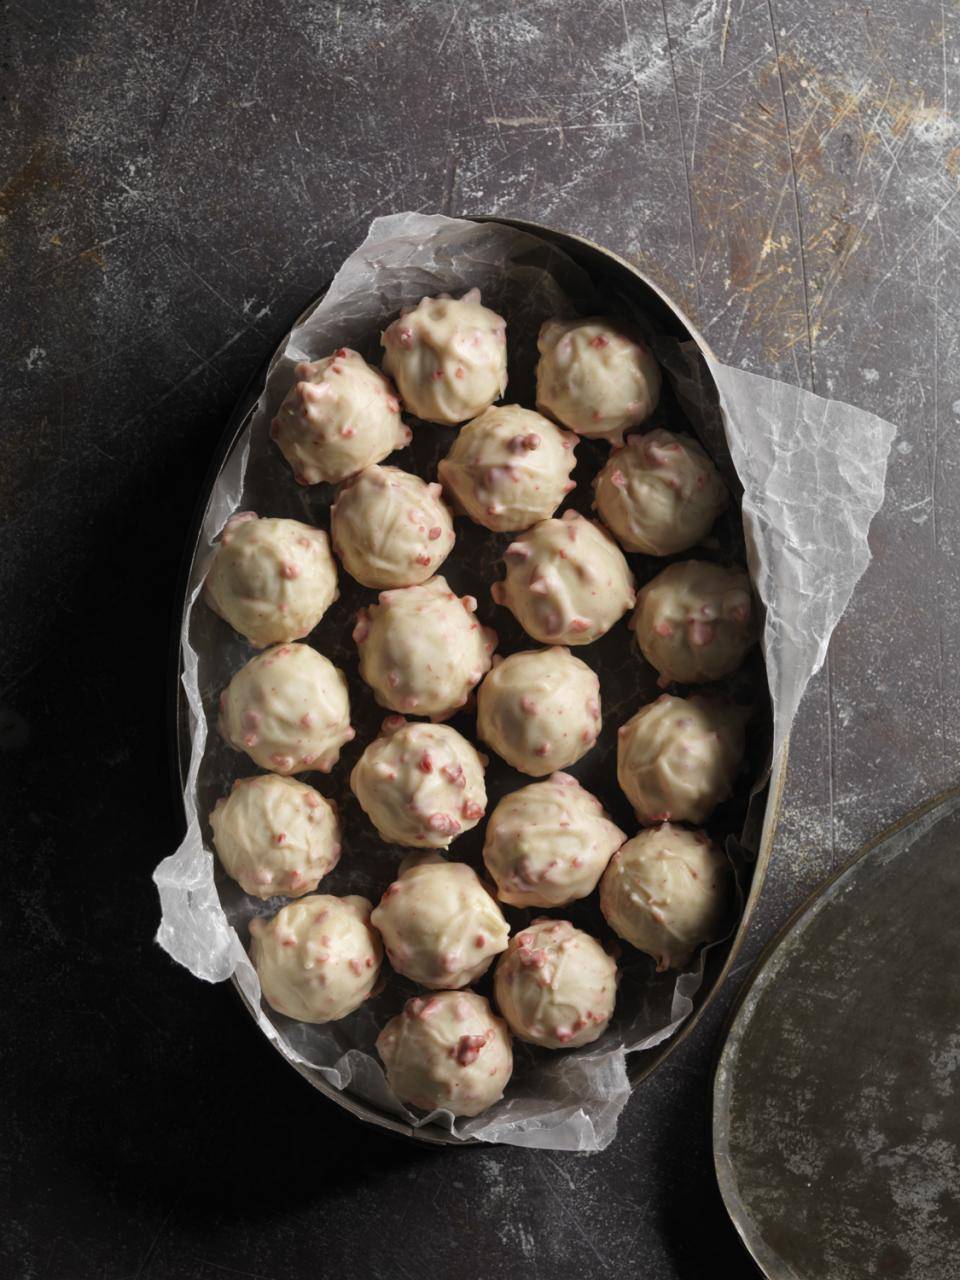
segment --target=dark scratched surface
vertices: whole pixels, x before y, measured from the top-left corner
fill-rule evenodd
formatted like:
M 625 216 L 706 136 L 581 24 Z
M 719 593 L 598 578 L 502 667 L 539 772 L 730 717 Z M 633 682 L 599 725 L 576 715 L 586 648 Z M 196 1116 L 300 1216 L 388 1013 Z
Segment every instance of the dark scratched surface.
M 837 5 L 815 0 L 575 0 L 384 3 L 24 0 L 0 5 L 0 376 L 2 380 L 0 740 L 3 750 L 3 993 L 0 1270 L 17 1278 L 375 1277 L 560 1275 L 663 1278 L 752 1273 L 714 1187 L 708 1130 L 710 1069 L 724 1012 L 758 950 L 803 897 L 864 840 L 955 779 L 960 761 L 958 340 L 959 22 L 955 3 Z M 149 871 L 180 837 L 166 744 L 168 629 L 180 557 L 203 474 L 233 403 L 284 330 L 379 214 L 402 209 L 514 215 L 585 234 L 637 263 L 679 302 L 721 358 L 863 405 L 899 423 L 884 506 L 870 536 L 874 557 L 796 721 L 781 825 L 768 880 L 737 969 L 693 1035 L 633 1097 L 614 1147 L 593 1158 L 502 1149 L 428 1151 L 363 1128 L 317 1096 L 254 1031 L 229 987 L 203 987 L 151 943 L 158 913 Z

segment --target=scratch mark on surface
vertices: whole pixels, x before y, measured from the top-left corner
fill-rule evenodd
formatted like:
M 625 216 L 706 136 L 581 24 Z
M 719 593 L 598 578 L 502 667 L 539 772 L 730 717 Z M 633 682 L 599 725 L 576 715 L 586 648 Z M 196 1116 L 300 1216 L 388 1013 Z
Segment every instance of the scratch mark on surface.
M 470 29 L 470 36 L 480 67 L 492 116 L 494 120 L 499 144 L 503 151 L 507 150 L 502 136 L 500 124 L 495 122 L 499 119 L 484 57 L 471 22 Z
M 439 54 L 442 50 L 465 5 L 467 0 L 460 0 L 460 3 L 456 4 L 454 11 L 440 41 L 436 51 Z
M 727 4 L 721 34 L 719 63 L 723 68 L 731 18 L 732 0 L 727 0 Z
M 702 304 L 693 205 L 691 180 L 684 139 L 682 121 L 676 75 L 667 17 L 665 0 L 660 0 L 660 4 L 666 42 L 678 131 L 680 139 L 686 195 L 688 226 L 691 251 L 691 263 L 694 274 L 697 299 L 697 316 L 698 322 Z
M 508 117 L 489 116 L 484 118 L 484 124 L 514 128 L 526 126 L 542 125 L 547 126 L 557 126 L 560 122 L 557 116 L 530 116 Z
M 646 130 L 641 100 L 638 71 L 632 38 L 627 17 L 625 0 L 620 0 L 621 13 L 626 43 L 626 48 L 631 68 L 634 94 L 641 134 L 641 144 L 646 145 Z M 669 34 L 667 38 L 669 48 Z
M 816 390 L 813 356 L 813 339 L 809 299 L 809 288 L 806 269 L 802 217 L 791 133 L 791 129 L 775 22 L 772 6 L 772 0 L 767 0 L 767 8 L 770 22 L 784 122 L 785 135 L 790 167 L 790 178 L 793 192 L 798 240 L 799 259 L 807 342 L 810 385 L 811 389 Z

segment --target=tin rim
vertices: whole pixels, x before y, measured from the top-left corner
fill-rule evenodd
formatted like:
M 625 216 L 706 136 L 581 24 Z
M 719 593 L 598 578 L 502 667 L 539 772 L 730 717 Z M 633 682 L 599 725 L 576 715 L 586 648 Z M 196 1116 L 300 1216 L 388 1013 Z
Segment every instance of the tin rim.
M 251 416 L 273 355 L 250 377 L 216 447 L 202 485 L 183 554 L 171 634 L 172 699 L 169 710 L 169 739 L 176 806 L 186 822 L 183 798 L 190 744 L 187 710 L 182 685 L 181 628 L 188 601 L 188 590 L 198 549 L 200 529 L 213 486 Z M 789 741 L 785 739 L 776 758 L 771 761 L 769 776 L 758 794 L 766 794 L 760 843 L 742 913 L 723 959 L 700 998 L 682 1026 L 662 1044 L 630 1056 L 637 1061 L 627 1072 L 632 1091 L 653 1074 L 692 1032 L 726 980 L 740 950 L 768 869 L 778 822 L 786 776 Z M 580 235 L 526 220 L 494 215 L 465 215 L 465 221 L 503 224 L 558 246 L 577 260 L 585 255 L 611 263 L 635 285 L 653 294 L 700 351 L 716 361 L 715 353 L 678 304 L 636 265 L 612 251 Z M 331 1086 L 317 1071 L 288 1059 L 276 1041 L 270 1041 L 277 1052 L 318 1091 L 361 1120 L 402 1136 L 436 1146 L 477 1145 L 477 1139 L 457 1137 L 435 1124 L 415 1128 Z M 288 327 L 284 335 L 301 322 L 325 295 L 326 284 Z M 234 975 L 229 981 L 253 1020 L 258 1015 Z

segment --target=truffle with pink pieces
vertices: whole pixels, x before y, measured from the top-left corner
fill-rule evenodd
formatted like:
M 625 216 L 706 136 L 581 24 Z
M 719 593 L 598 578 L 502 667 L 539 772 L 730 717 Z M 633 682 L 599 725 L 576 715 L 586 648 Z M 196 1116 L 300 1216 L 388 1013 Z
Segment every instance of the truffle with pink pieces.
M 243 512 L 232 517 L 225 525 L 204 584 L 204 595 L 208 605 L 256 648 L 303 638 L 313 630 L 338 595 L 337 574 L 325 531 L 292 519 L 259 518 L 254 512 Z
M 331 532 L 334 549 L 349 574 L 364 586 L 375 588 L 397 588 L 420 584 L 432 576 L 452 551 L 455 541 L 452 514 L 443 500 L 439 483 L 426 484 L 420 477 L 396 468 L 373 465 L 340 486 L 331 511 Z
M 359 611 L 353 637 L 359 648 L 360 673 L 382 707 L 443 720 L 465 705 L 473 689 L 489 669 L 497 641 L 496 633 L 482 626 L 475 616 L 477 601 L 471 596 L 458 597 L 440 575 L 423 584 L 381 592 L 378 603 Z
M 506 950 L 510 930 L 497 903 L 472 868 L 464 863 L 445 862 L 437 852 L 406 859 L 397 878 L 388 887 L 370 919 L 381 935 L 388 958 L 396 971 L 412 981 L 431 989 L 454 989 L 472 984 L 486 972 L 495 956 Z
M 549 320 L 541 327 L 538 340 L 540 358 L 537 368 L 537 408 L 582 436 L 606 439 L 619 445 L 625 431 L 649 419 L 659 401 L 662 371 L 643 338 L 628 326 L 599 317 L 585 319 L 568 321 Z
M 648 825 L 665 821 L 700 823 L 708 818 L 716 806 L 731 796 L 744 750 L 744 727 L 749 711 L 725 699 L 696 696 L 685 698 L 664 695 L 642 708 L 618 730 L 617 779 L 641 823 Z
M 478 733 L 505 761 L 522 772 L 539 778 L 566 768 L 594 747 L 601 727 L 600 687 L 596 673 L 562 646 L 521 652 L 495 663 L 478 690 Z
M 384 840 L 410 847 L 439 849 L 448 847 L 454 838 L 475 826 L 485 814 L 484 760 L 469 741 L 448 725 L 404 721 L 399 715 L 385 719 L 380 735 L 368 745 L 351 773 L 350 786 L 361 807 Z
M 648 662 L 659 672 L 661 687 L 671 682 L 692 684 L 718 680 L 736 670 L 758 637 L 749 577 L 743 568 L 730 568 L 704 561 L 690 560 L 670 565 L 640 590 L 632 622 L 639 648 Z
M 563 430 L 538 413 L 513 405 L 492 407 L 458 431 L 447 457 L 439 463 L 438 472 L 441 482 L 457 508 L 483 527 L 498 532 L 523 530 L 552 514 L 575 485 L 569 476 L 575 465 L 576 436 Z
M 338 760 L 342 746 L 356 735 L 350 724 L 350 710 L 346 678 L 340 670 L 315 650 L 304 644 L 286 644 L 273 647 L 254 657 L 235 675 L 220 698 L 220 733 L 231 746 L 246 753 L 258 766 L 279 774 L 293 774 L 313 770 L 329 772 Z
M 694 438 L 658 428 L 642 435 L 630 435 L 624 447 L 615 449 L 595 481 L 595 506 L 604 523 L 626 550 L 662 557 L 687 550 L 706 537 L 717 517 L 728 506 L 729 494 L 712 461 Z
M 730 889 L 730 866 L 721 850 L 711 842 L 706 833 L 664 823 L 659 827 L 647 829 L 625 843 L 612 859 L 601 881 L 600 906 L 606 921 L 618 936 L 656 960 L 658 971 L 687 966 L 697 948 L 720 937 L 727 911 Z
M 313 788 L 290 777 L 267 774 L 236 780 L 229 795 L 219 799 L 210 816 L 214 845 L 224 869 L 250 895 L 264 900 L 281 894 L 293 898 L 315 891 L 320 881 L 338 864 L 341 850 L 340 826 L 335 806 Z
M 389 380 L 354 351 L 341 347 L 333 355 L 313 362 L 301 362 L 294 367 L 295 381 L 271 424 L 271 436 L 289 464 L 298 484 L 337 483 L 382 459 L 410 442 L 411 433 L 400 417 L 400 403 Z
M 427 1113 L 441 1108 L 459 1116 L 476 1116 L 501 1099 L 513 1069 L 511 1038 L 505 1022 L 494 1014 L 487 999 L 469 991 L 445 991 L 409 1000 L 402 1011 L 388 1022 L 378 1037 L 376 1048 L 385 1066 L 388 1083 L 400 1100 Z
M 515 907 L 557 908 L 588 896 L 597 884 L 613 853 L 627 837 L 609 818 L 599 800 L 567 773 L 557 772 L 549 778 L 508 793 L 498 802 L 487 823 L 483 853 L 484 862 L 497 886 L 497 898 Z
M 496 968 L 494 980 L 495 1002 L 515 1037 L 548 1049 L 573 1049 L 593 1042 L 604 1032 L 615 1010 L 618 976 L 616 962 L 593 937 L 564 920 L 542 918 L 514 936 Z
M 506 322 L 498 314 L 481 305 L 480 291 L 472 288 L 458 300 L 444 294 L 423 298 L 417 306 L 405 310 L 381 335 L 384 368 L 394 379 L 406 408 L 422 420 L 452 426 L 477 416 L 503 395 L 507 382 Z
M 504 549 L 505 579 L 491 588 L 492 599 L 509 609 L 532 638 L 548 644 L 587 645 L 604 635 L 634 604 L 636 597 L 634 578 L 623 554 L 605 530 L 571 510 L 561 518 L 543 520 Z
M 256 916 L 250 923 L 252 961 L 257 972 L 264 1000 L 277 1012 L 302 1022 L 323 1023 L 338 1020 L 355 1011 L 377 988 L 382 961 L 382 946 L 376 930 L 370 926 L 371 903 L 361 896 L 310 895 L 284 907 L 269 921 Z

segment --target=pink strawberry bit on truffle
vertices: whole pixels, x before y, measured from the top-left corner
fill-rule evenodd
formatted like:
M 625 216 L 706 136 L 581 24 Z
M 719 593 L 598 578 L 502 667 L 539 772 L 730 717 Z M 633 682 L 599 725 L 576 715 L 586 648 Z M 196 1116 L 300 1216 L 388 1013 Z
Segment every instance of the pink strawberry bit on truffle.
M 598 334 L 590 340 L 589 345 L 597 349 L 602 349 L 609 345 L 609 339 L 602 334 Z
M 441 538 L 442 530 L 440 526 L 432 526 L 428 533 L 428 538 L 432 541 Z
M 483 806 L 474 801 L 468 800 L 463 803 L 461 810 L 461 815 L 468 820 L 477 820 L 483 816 L 484 811 Z
M 461 1036 L 456 1046 L 451 1048 L 450 1052 L 460 1066 L 465 1067 L 474 1063 L 489 1039 L 492 1032 L 488 1031 L 483 1035 L 467 1035 Z
M 430 815 L 427 819 L 427 826 L 430 830 L 443 835 L 451 836 L 461 831 L 461 825 L 449 814 L 437 812 Z
M 424 752 L 419 762 L 419 769 L 424 773 L 428 774 L 433 772 L 434 768 L 433 760 L 429 752 Z

